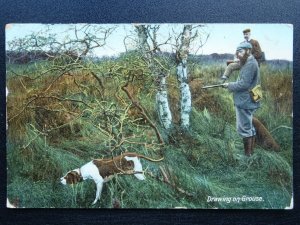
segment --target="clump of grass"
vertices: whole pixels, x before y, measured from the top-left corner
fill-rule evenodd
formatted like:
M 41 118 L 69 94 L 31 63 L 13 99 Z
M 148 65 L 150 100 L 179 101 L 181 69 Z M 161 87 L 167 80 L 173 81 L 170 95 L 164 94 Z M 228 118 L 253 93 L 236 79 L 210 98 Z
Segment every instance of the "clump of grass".
M 199 145 L 199 149 L 203 149 L 201 154 L 197 150 L 194 154 L 198 156 L 197 161 L 204 158 L 203 155 L 209 157 L 211 161 L 219 165 L 221 164 L 234 165 L 236 162 L 235 156 L 240 151 L 236 147 L 236 143 L 240 142 L 239 138 L 235 130 L 234 126 L 223 120 L 211 114 L 205 109 L 203 112 L 199 112 L 193 109 L 192 115 L 192 119 L 193 123 L 192 128 L 195 133 L 195 137 Z M 206 155 L 210 153 L 210 156 Z
M 292 179 L 292 171 L 291 167 L 286 160 L 279 155 L 273 152 L 263 151 L 265 150 L 256 149 L 255 154 L 248 160 L 246 165 L 250 169 L 257 169 L 258 171 L 262 171 L 264 176 L 267 176 L 270 181 L 279 185 L 282 185 L 290 187 Z
M 270 70 L 268 66 L 263 66 L 261 69 L 261 75 L 262 79 L 261 80 L 263 89 L 269 91 L 267 92 L 271 95 L 271 99 L 269 99 L 269 101 L 271 100 L 275 110 L 275 113 L 284 114 L 288 114 L 288 115 L 292 113 L 292 101 L 293 95 L 292 90 L 292 72 L 288 68 L 276 70 L 277 71 L 271 70 Z

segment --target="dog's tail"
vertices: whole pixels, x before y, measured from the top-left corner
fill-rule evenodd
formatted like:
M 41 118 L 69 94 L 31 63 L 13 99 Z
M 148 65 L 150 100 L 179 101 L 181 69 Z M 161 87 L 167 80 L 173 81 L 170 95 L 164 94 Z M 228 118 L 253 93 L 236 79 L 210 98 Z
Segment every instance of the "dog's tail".
M 135 153 L 131 152 L 126 152 L 122 154 L 123 156 L 136 157 L 145 159 L 152 162 L 158 162 L 163 160 L 165 158 L 163 157 L 159 159 L 153 159 L 140 154 Z
M 138 154 L 137 157 L 145 159 L 152 162 L 158 162 L 163 160 L 165 158 L 163 157 L 159 159 L 154 159 L 147 157 L 143 155 Z

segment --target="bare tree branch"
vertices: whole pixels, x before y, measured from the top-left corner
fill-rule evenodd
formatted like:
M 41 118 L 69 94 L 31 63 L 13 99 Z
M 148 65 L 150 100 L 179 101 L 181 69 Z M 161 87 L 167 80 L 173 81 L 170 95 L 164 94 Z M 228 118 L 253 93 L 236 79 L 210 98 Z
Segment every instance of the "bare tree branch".
M 128 97 L 131 101 L 133 105 L 139 109 L 141 114 L 144 118 L 155 131 L 156 135 L 158 139 L 159 143 L 164 144 L 163 138 L 162 137 L 157 127 L 156 126 L 147 115 L 144 108 L 141 106 L 139 102 L 135 100 L 129 92 L 127 88 L 130 81 L 129 78 L 126 83 L 121 88 L 127 95 Z

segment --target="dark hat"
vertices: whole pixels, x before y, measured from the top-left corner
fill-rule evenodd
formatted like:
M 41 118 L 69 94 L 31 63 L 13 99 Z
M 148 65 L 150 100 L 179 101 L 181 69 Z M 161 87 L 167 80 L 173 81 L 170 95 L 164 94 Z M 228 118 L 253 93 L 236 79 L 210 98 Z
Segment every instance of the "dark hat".
M 243 33 L 247 33 L 252 31 L 248 28 L 248 29 L 243 30 Z

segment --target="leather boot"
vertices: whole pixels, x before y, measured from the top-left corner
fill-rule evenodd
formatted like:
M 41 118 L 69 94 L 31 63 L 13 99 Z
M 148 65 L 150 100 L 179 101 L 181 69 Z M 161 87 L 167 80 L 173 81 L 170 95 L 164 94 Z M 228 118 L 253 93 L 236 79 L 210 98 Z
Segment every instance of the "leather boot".
M 251 156 L 253 152 L 252 145 L 252 137 L 245 137 L 247 138 L 243 138 L 244 147 L 244 151 L 246 156 Z
M 251 138 L 252 138 L 251 153 L 251 155 L 253 155 L 255 146 L 256 138 L 256 136 L 252 136 Z

